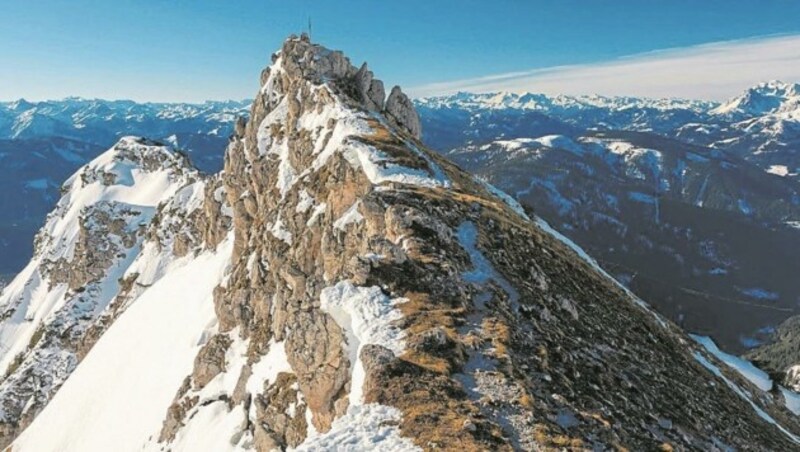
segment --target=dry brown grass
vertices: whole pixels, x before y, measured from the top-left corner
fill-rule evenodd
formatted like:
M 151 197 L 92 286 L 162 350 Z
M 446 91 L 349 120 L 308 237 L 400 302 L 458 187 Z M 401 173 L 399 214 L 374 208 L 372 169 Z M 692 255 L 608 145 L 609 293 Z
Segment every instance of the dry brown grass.
M 443 330 L 448 340 L 455 344 L 459 344 L 458 335 L 455 328 L 455 318 L 462 316 L 464 312 L 464 308 L 441 308 L 430 302 L 428 294 L 416 292 L 408 292 L 403 296 L 409 300 L 399 306 L 407 323 L 405 330 L 410 337 L 416 336 L 436 328 Z M 431 355 L 422 351 L 407 349 L 402 357 L 404 360 L 436 373 L 448 375 L 453 372 L 454 368 L 457 363 L 456 356 L 444 357 Z
M 533 397 L 531 397 L 528 393 L 524 392 L 521 395 L 518 400 L 519 405 L 525 408 L 530 410 L 534 408 L 534 402 Z
M 378 121 L 373 118 L 368 118 L 366 121 L 372 129 L 373 133 L 369 137 L 377 141 L 386 142 L 393 142 L 398 141 L 396 137 L 385 127 Z
M 406 350 L 402 356 L 402 359 L 408 362 L 412 363 L 425 369 L 436 373 L 448 375 L 452 372 L 452 364 L 443 358 L 435 357 L 425 353 L 421 353 L 413 350 Z
M 411 150 L 404 141 L 390 131 L 374 118 L 370 118 L 366 121 L 372 129 L 374 133 L 364 136 L 355 136 L 352 138 L 372 146 L 391 157 L 394 163 L 411 168 L 424 170 L 432 173 L 427 161 L 421 156 Z
M 402 296 L 408 300 L 398 306 L 400 310 L 409 323 L 405 330 L 411 335 L 420 333 L 437 326 L 442 327 L 455 335 L 455 318 L 463 316 L 465 312 L 465 308 L 453 308 L 443 307 L 430 301 L 429 294 L 418 292 L 407 292 Z
M 572 438 L 567 435 L 561 434 L 552 434 L 547 426 L 543 424 L 535 424 L 533 430 L 533 435 L 536 442 L 539 445 L 545 450 L 566 450 L 575 451 L 584 450 L 583 441 L 579 438 Z
M 508 358 L 508 349 L 507 347 L 511 340 L 511 330 L 506 322 L 495 317 L 488 317 L 484 319 L 482 326 L 484 333 L 491 338 L 494 351 L 495 357 L 499 359 Z
M 549 370 L 549 357 L 547 348 L 542 344 L 537 347 L 536 351 L 536 355 L 539 357 L 542 370 L 547 371 Z
M 400 363 L 381 379 L 381 384 L 373 386 L 365 395 L 365 401 L 388 404 L 402 410 L 403 416 L 399 426 L 404 437 L 412 438 L 416 444 L 425 450 L 480 451 L 489 450 L 510 451 L 511 447 L 507 444 L 502 431 L 498 426 L 484 421 L 477 407 L 471 403 L 462 391 L 459 384 L 447 375 L 428 370 L 401 358 Z M 468 422 L 476 426 L 475 430 L 463 428 Z
M 381 384 L 376 385 L 365 394 L 365 400 L 395 406 L 403 412 L 400 428 L 403 435 L 414 440 L 416 444 L 425 450 L 466 451 L 511 450 L 498 426 L 485 421 L 477 407 L 469 399 L 458 382 L 451 378 L 451 374 L 459 369 L 466 357 L 457 329 L 466 309 L 460 307 L 454 308 L 448 303 L 433 299 L 426 293 L 409 291 L 403 295 L 408 301 L 397 306 L 403 312 L 403 327 L 410 343 L 431 331 L 443 332 L 446 338 L 444 347 L 433 347 L 429 353 L 426 348 L 409 346 L 396 365 L 380 378 Z M 475 425 L 475 429 L 464 429 L 467 423 Z
M 489 443 L 475 441 L 464 429 L 465 422 L 471 421 L 469 417 L 458 415 L 453 411 L 447 416 L 438 418 L 435 433 L 427 437 L 424 442 L 418 441 L 426 451 L 433 449 L 447 451 L 508 451 L 512 450 L 510 446 L 504 443 L 502 432 L 496 427 L 484 434 Z M 439 409 L 439 407 L 425 406 L 417 407 L 421 414 L 431 409 Z M 414 418 L 416 409 L 405 411 L 405 415 Z M 483 425 L 488 428 L 488 424 Z

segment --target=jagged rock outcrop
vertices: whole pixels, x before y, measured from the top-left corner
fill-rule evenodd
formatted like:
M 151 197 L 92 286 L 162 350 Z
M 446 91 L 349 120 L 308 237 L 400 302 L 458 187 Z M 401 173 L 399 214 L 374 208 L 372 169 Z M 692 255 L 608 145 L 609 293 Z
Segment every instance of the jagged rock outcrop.
M 394 86 L 386 102 L 386 113 L 387 117 L 394 121 L 398 126 L 404 129 L 416 139 L 421 139 L 421 129 L 420 120 L 415 108 L 410 100 L 401 90 L 399 86 Z
M 358 94 L 361 100 L 367 108 L 371 110 L 382 111 L 384 107 L 386 95 L 382 81 L 375 79 L 373 72 L 369 70 L 365 61 L 362 65 L 354 77 Z
M 106 432 L 125 423 L 124 437 L 151 450 L 337 450 L 379 450 L 728 449 L 788 450 L 798 447 L 800 424 L 781 403 L 738 376 L 609 277 L 581 251 L 538 219 L 531 219 L 508 197 L 430 151 L 419 140 L 419 122 L 407 98 L 394 88 L 384 103 L 381 84 L 363 66 L 357 70 L 342 53 L 311 43 L 306 37 L 290 37 L 265 71 L 247 123 L 239 122 L 226 152 L 224 172 L 199 187 L 189 183 L 165 205 L 195 206 L 180 216 L 188 230 L 162 218 L 151 224 L 149 252 L 164 250 L 181 255 L 150 288 L 145 288 L 100 340 L 47 409 L 15 443 L 19 450 L 55 449 L 66 436 L 73 447 L 114 447 L 118 438 Z M 130 352 L 126 364 L 136 377 L 121 375 L 122 395 L 101 378 L 109 372 L 105 366 Z M 92 384 L 113 392 L 114 403 L 87 401 Z M 122 340 L 147 320 L 150 333 L 138 343 Z M 48 422 L 85 412 L 80 421 L 48 431 Z M 180 323 L 152 317 L 159 314 L 180 317 Z M 168 311 L 162 300 L 174 297 Z

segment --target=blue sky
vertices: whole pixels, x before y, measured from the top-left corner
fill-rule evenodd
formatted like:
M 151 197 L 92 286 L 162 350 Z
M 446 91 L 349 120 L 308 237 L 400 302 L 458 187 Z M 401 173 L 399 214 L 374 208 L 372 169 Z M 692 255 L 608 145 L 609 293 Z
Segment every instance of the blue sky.
M 130 0 L 2 0 L 3 25 L 0 29 L 0 99 L 44 99 L 74 96 L 145 100 L 197 100 L 252 97 L 261 71 L 287 34 L 302 30 L 311 14 L 314 40 L 345 51 L 356 63 L 366 60 L 381 79 L 423 94 L 452 91 L 460 82 L 497 74 L 519 73 L 565 66 L 585 68 L 606 65 L 623 57 L 666 49 L 696 53 L 696 45 L 724 42 L 727 50 L 742 53 L 733 41 L 778 35 L 800 39 L 800 1 L 621 1 L 534 1 L 408 0 L 401 2 L 376 1 Z M 756 79 L 776 72 L 775 78 L 794 76 L 797 61 L 789 44 L 782 42 L 783 53 L 774 58 L 767 72 L 747 75 Z M 500 88 L 576 92 L 593 87 L 577 83 L 544 85 L 529 80 Z M 603 94 L 642 94 L 621 77 L 618 82 L 596 87 Z M 757 39 L 759 55 L 776 47 L 771 40 Z M 745 79 L 727 84 L 725 90 L 738 89 Z M 474 90 L 490 90 L 498 85 L 482 83 Z M 696 77 L 714 78 L 712 68 Z M 686 95 L 678 86 L 674 95 Z

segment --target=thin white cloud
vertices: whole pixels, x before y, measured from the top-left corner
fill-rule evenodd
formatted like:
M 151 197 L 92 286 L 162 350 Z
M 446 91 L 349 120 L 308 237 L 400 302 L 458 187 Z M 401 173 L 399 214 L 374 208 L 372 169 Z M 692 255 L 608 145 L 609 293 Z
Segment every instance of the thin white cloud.
M 643 53 L 595 64 L 554 67 L 418 86 L 407 90 L 415 97 L 449 94 L 459 91 L 482 92 L 504 91 L 578 95 L 582 94 L 623 95 L 651 97 L 671 97 L 714 100 L 724 100 L 759 82 L 778 79 L 789 82 L 800 82 L 800 34 L 720 42 L 688 47 Z

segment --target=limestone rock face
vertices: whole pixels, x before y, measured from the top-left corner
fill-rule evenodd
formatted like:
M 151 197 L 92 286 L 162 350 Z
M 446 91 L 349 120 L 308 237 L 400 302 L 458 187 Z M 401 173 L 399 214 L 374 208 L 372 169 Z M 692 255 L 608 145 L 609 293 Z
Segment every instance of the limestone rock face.
M 534 450 L 541 448 L 603 449 L 608 447 L 702 449 L 718 447 L 717 440 L 736 448 L 791 441 L 757 418 L 750 405 L 700 367 L 683 333 L 654 314 L 537 219 L 532 220 L 500 193 L 421 146 L 419 118 L 408 98 L 396 86 L 384 102 L 383 86 L 364 65 L 356 69 L 341 52 L 326 49 L 301 36 L 288 39 L 265 71 L 247 124 L 239 124 L 227 150 L 221 184 L 232 213 L 234 248 L 230 275 L 214 296 L 220 334 L 231 339 L 231 350 L 247 350 L 239 357 L 227 354 L 224 370 L 208 383 L 235 381 L 224 396 L 232 413 L 242 409 L 250 413 L 234 437 L 258 450 L 292 447 L 325 449 L 353 419 L 381 406 L 380 425 L 395 425 L 388 436 L 406 448 L 488 450 Z M 202 402 L 187 412 L 181 408 L 213 395 L 201 388 L 208 366 L 195 367 L 192 389 L 178 394 L 170 412 L 183 413 L 186 425 L 204 409 Z M 796 428 L 781 407 L 766 402 L 765 410 Z M 258 368 L 267 362 L 281 369 L 267 376 Z M 174 415 L 161 434 L 174 430 Z
M 421 128 L 419 116 L 413 104 L 410 100 L 401 90 L 399 86 L 394 86 L 386 102 L 386 115 L 407 131 L 418 140 L 421 136 Z
M 115 261 L 127 250 L 133 247 L 144 236 L 144 229 L 139 227 L 146 222 L 145 212 L 129 206 L 101 201 L 84 210 L 79 226 L 79 235 L 75 245 L 74 253 L 80 258 L 61 258 L 54 262 L 48 262 L 44 271 L 49 274 L 51 286 L 61 283 L 66 283 L 71 291 L 81 290 L 86 284 L 102 279 Z
M 378 111 L 383 111 L 385 100 L 385 91 L 382 81 L 374 79 L 374 74 L 367 68 L 367 63 L 364 63 L 354 77 L 358 93 L 367 108 Z

